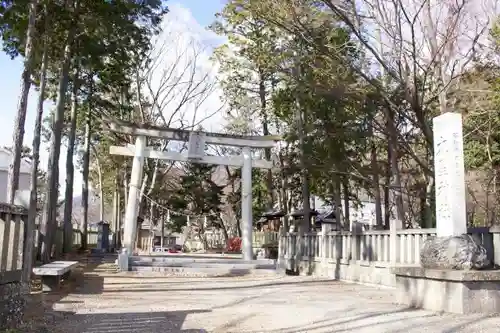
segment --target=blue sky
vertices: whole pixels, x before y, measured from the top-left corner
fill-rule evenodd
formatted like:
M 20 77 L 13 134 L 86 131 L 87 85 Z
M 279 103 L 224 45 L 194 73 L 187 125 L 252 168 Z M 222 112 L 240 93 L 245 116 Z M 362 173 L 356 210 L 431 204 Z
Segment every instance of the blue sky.
M 3 106 L 0 115 L 0 146 L 12 146 L 12 141 L 14 118 L 16 113 L 20 82 L 20 78 L 22 66 L 22 59 L 11 60 L 6 54 L 0 53 L 0 98 Z M 176 0 L 166 2 L 171 6 L 182 7 L 191 13 L 192 25 L 196 25 L 200 27 L 205 27 L 214 21 L 214 15 L 224 7 L 225 0 Z M 28 109 L 28 113 L 26 122 L 24 144 L 30 146 L 33 138 L 32 134 L 34 128 L 35 108 L 37 97 L 36 91 L 32 88 L 30 94 Z M 42 151 L 41 162 L 41 167 L 46 170 L 47 157 L 47 153 Z M 64 147 L 61 156 L 61 162 L 65 160 Z M 64 163 L 61 163 L 61 168 L 62 177 L 64 174 Z M 78 173 L 76 181 L 78 183 L 80 175 Z M 63 178 L 61 178 L 61 183 L 64 183 Z M 169 20 L 169 15 L 165 18 Z
M 222 9 L 224 5 L 227 1 L 225 0 L 179 0 L 177 1 L 168 1 L 167 4 L 170 2 L 177 3 L 190 10 L 193 16 L 201 26 L 207 26 L 212 23 L 214 19 L 214 15 Z

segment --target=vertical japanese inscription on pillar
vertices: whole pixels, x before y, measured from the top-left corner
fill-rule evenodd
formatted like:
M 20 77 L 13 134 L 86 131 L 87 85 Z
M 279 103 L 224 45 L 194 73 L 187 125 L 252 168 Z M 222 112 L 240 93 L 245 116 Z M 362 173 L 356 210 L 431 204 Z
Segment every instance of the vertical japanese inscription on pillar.
M 462 119 L 461 114 L 455 113 L 446 113 L 433 119 L 434 145 L 434 155 L 436 219 L 436 224 L 438 236 L 449 236 L 462 234 L 466 232 L 465 189 L 465 179 L 462 130 Z
M 205 149 L 205 140 L 204 133 L 196 132 L 190 132 L 189 140 L 188 145 L 188 157 L 189 159 L 198 160 L 203 158 Z

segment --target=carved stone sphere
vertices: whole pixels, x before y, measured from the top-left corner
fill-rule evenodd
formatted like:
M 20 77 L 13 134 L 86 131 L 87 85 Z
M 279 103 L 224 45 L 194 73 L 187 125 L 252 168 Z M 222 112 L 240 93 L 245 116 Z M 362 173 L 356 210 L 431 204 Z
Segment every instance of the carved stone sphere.
M 491 263 L 487 256 L 487 252 L 484 246 L 479 243 L 475 238 L 467 234 L 458 236 L 442 237 L 431 237 L 426 240 L 420 254 L 422 268 L 439 269 L 468 270 L 476 270 L 489 268 Z

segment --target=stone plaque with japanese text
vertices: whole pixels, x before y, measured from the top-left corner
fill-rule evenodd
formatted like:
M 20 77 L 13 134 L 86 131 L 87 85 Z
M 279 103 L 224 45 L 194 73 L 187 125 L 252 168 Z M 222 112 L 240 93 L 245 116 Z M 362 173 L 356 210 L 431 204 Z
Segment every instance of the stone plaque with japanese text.
M 441 237 L 461 235 L 467 233 L 466 208 L 466 196 L 463 145 L 462 118 L 461 114 L 457 113 L 448 112 L 433 119 L 434 149 L 435 185 L 436 205 L 436 221 L 437 235 Z

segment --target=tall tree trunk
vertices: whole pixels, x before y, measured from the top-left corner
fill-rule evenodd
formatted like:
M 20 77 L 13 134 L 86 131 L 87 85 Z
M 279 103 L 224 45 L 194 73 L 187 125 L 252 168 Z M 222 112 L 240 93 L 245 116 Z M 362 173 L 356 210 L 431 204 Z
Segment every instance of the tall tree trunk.
M 264 79 L 264 75 L 260 72 L 259 89 L 259 94 L 261 106 L 261 111 L 263 134 L 265 136 L 269 135 L 269 124 L 267 111 L 266 88 Z M 271 168 L 266 173 L 266 182 L 267 194 L 266 207 L 270 212 L 274 207 L 273 178 Z M 265 159 L 269 161 L 271 160 L 271 149 L 269 148 L 264 149 Z
M 391 195 L 395 204 L 396 212 L 397 223 L 396 228 L 402 228 L 405 218 L 403 197 L 402 196 L 402 192 L 401 179 L 398 162 L 398 136 L 396 128 L 394 122 L 394 114 L 392 110 L 388 110 L 387 128 L 389 134 L 388 149 L 390 152 L 390 168 L 392 177 L 391 186 Z
M 298 113 L 297 118 L 299 122 L 299 135 L 300 157 L 301 178 L 302 184 L 303 217 L 304 219 L 302 224 L 303 232 L 310 231 L 311 223 L 310 193 L 309 186 L 309 174 L 306 160 L 307 158 L 305 151 L 305 145 L 304 112 L 299 109 Z
M 89 103 L 85 119 L 85 136 L 84 149 L 82 171 L 82 176 L 83 180 L 82 185 L 82 201 L 81 199 L 82 220 L 80 224 L 81 238 L 81 250 L 87 250 L 88 244 L 87 234 L 88 224 L 88 215 L 89 193 L 89 177 L 90 155 L 92 123 L 92 117 L 91 113 L 92 111 L 92 107 Z M 92 98 L 92 87 L 89 98 L 89 102 Z M 89 75 L 89 81 L 93 81 L 92 75 Z
M 229 234 L 226 226 L 222 217 L 222 213 L 220 213 L 218 218 L 219 220 L 220 228 L 223 234 L 224 242 L 225 245 L 229 244 L 228 243 L 229 238 Z
M 68 136 L 68 141 L 66 161 L 66 177 L 65 200 L 64 209 L 63 228 L 64 232 L 63 241 L 63 253 L 67 253 L 71 252 L 73 244 L 73 232 L 72 219 L 73 197 L 74 171 L 74 165 L 73 161 L 74 155 L 74 149 L 76 137 L 76 127 L 78 106 L 79 78 L 79 64 L 75 64 L 75 72 L 73 80 L 72 100 L 72 104 L 70 120 L 70 130 Z
M 128 182 L 127 180 L 128 174 L 125 167 L 123 177 L 123 183 L 124 207 L 127 207 L 128 193 Z
M 119 249 L 121 248 L 121 233 L 122 227 L 121 229 L 122 223 L 122 215 L 121 211 L 122 203 L 122 199 L 119 188 L 119 178 L 118 180 L 116 189 L 117 193 L 117 211 L 116 209 L 117 215 L 116 217 L 117 221 L 117 229 L 116 233 L 117 237 L 116 238 L 116 248 Z
M 374 191 L 375 203 L 375 212 L 376 224 L 379 228 L 383 226 L 382 210 L 381 194 L 379 172 L 377 157 L 377 150 L 375 140 L 376 138 L 373 129 L 373 122 L 370 125 L 370 150 L 371 160 L 372 178 Z
M 305 141 L 306 113 L 301 104 L 300 101 L 303 92 L 301 90 L 296 99 L 295 122 L 297 123 L 299 147 L 300 154 L 299 159 L 299 163 L 301 172 L 303 212 L 303 220 L 298 230 L 300 235 L 310 230 L 311 224 L 310 194 L 309 185 L 309 175 L 305 151 Z M 295 67 L 296 77 L 301 78 L 301 73 L 300 66 Z M 301 89 L 300 85 L 298 89 Z
M 342 180 L 343 189 L 344 207 L 344 225 L 348 227 L 349 231 L 350 229 L 350 223 L 351 225 L 350 216 L 350 209 L 349 184 L 349 180 L 347 177 L 343 177 Z
M 33 248 L 35 240 L 34 237 L 34 232 L 36 228 L 36 221 L 38 209 L 38 198 L 37 194 L 38 184 L 38 176 L 40 155 L 41 135 L 44 108 L 43 104 L 45 99 L 46 82 L 46 78 L 48 63 L 48 38 L 49 34 L 45 34 L 43 42 L 42 64 L 40 74 L 40 88 L 37 106 L 37 111 L 36 115 L 33 142 L 33 156 L 31 170 L 30 197 L 28 219 L 26 225 L 26 236 L 24 249 L 23 268 L 23 282 L 28 284 L 31 280 L 32 266 L 35 258 L 33 256 L 34 253 Z M 47 29 L 49 25 L 48 13 L 46 7 L 44 9 L 46 15 L 45 26 Z
M 59 82 L 56 107 L 51 128 L 50 152 L 49 156 L 47 178 L 48 189 L 47 194 L 47 200 L 44 209 L 40 234 L 42 238 L 41 259 L 43 263 L 48 263 L 50 260 L 54 235 L 57 227 L 56 219 L 57 215 L 58 190 L 59 176 L 59 162 L 61 142 L 62 131 L 66 101 L 66 94 L 68 86 L 70 67 L 72 55 L 72 51 L 76 29 L 76 22 L 73 22 L 67 36 Z M 75 4 L 74 20 L 76 21 L 76 17 L 78 8 L 78 0 Z
M 387 154 L 387 163 L 385 173 L 384 196 L 384 220 L 385 228 L 388 229 L 390 228 L 391 210 L 390 194 L 391 172 L 391 151 L 392 150 L 388 149 Z
M 281 170 L 280 174 L 281 178 L 281 182 L 280 191 L 282 199 L 282 205 L 281 209 L 282 209 L 285 215 L 283 218 L 283 224 L 285 232 L 289 232 L 289 223 L 288 218 L 289 210 L 287 194 L 287 188 L 288 188 L 286 172 L 284 169 L 284 158 L 282 153 L 280 150 L 279 155 Z
M 162 214 L 161 223 L 161 234 L 160 243 L 161 251 L 163 251 L 165 234 L 165 216 L 166 215 Z M 170 226 L 170 214 L 168 210 L 167 213 L 167 222 Z
M 118 192 L 118 176 L 116 173 L 114 181 L 113 194 L 113 201 L 112 218 L 111 225 L 113 233 L 113 248 L 117 250 L 117 242 L 118 220 L 118 199 L 119 201 Z
M 15 199 L 15 195 L 19 185 L 19 175 L 25 128 L 25 124 L 28 100 L 31 83 L 31 78 L 33 67 L 34 53 L 35 55 L 33 42 L 36 31 L 36 20 L 38 0 L 31 0 L 29 3 L 29 18 L 27 32 L 27 36 L 25 48 L 25 55 L 21 80 L 21 90 L 19 98 L 13 133 L 12 157 L 8 172 L 7 193 L 7 197 L 8 203 L 13 204 Z
M 103 177 L 101 163 L 98 153 L 94 145 L 91 145 L 92 152 L 94 153 L 94 157 L 96 162 L 98 177 L 99 190 L 100 206 L 100 221 L 104 221 L 104 210 L 105 206 L 104 201 Z
M 99 183 L 100 185 L 99 189 L 100 207 L 100 221 L 104 221 L 105 216 L 104 215 L 105 204 L 104 201 L 103 179 L 103 178 L 101 166 L 99 161 L 97 161 L 97 166 Z
M 336 175 L 334 178 L 333 198 L 335 215 L 336 223 L 338 227 L 338 230 L 341 230 L 345 228 L 344 223 L 343 211 L 342 206 L 342 195 L 341 180 L 340 176 Z
M 143 211 L 142 200 L 145 194 L 148 176 L 147 174 L 146 174 L 141 185 L 139 198 L 138 200 L 139 212 L 138 216 L 145 215 Z M 139 242 L 141 235 L 142 224 L 137 221 L 136 228 L 136 234 L 134 250 L 139 248 L 140 243 Z M 129 185 L 132 186 L 132 184 Z

